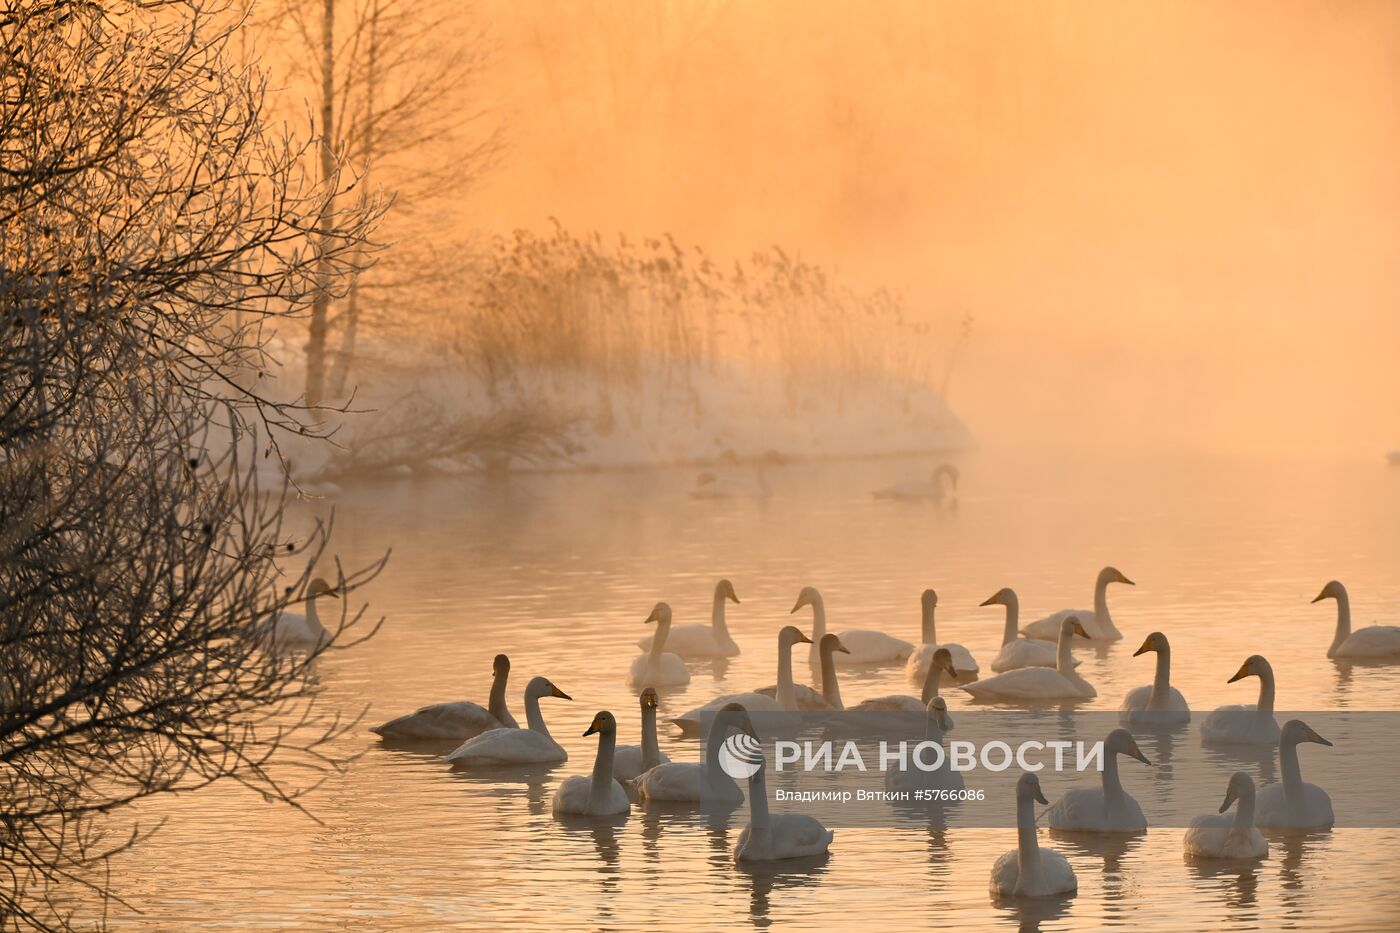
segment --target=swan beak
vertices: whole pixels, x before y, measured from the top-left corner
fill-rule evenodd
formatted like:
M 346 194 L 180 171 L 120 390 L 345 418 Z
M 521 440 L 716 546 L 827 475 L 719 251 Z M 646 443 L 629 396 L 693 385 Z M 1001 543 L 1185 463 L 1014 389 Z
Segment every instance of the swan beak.
M 595 718 L 587 730 L 583 733 L 583 737 L 587 737 L 600 731 L 598 720 Z
M 555 686 L 551 685 L 551 696 L 567 700 L 571 700 L 573 698 Z
M 998 604 L 999 601 L 996 595 L 993 595 L 978 605 L 984 607 Z
M 838 643 L 834 650 L 843 653 L 849 654 L 851 653 L 848 648 L 843 645 Z
M 648 624 L 660 621 L 659 620 L 659 617 L 656 611 L 654 609 L 650 615 L 644 620 L 644 624 Z
M 807 643 L 811 645 L 812 641 L 806 634 L 799 631 L 799 636 L 798 643 Z
M 1334 744 L 1314 731 L 1310 730 L 1309 740 L 1315 743 L 1327 746 L 1331 748 Z
M 942 669 L 948 673 L 951 677 L 957 677 L 958 675 L 954 665 L 950 662 L 948 664 L 942 665 Z
M 1151 766 L 1151 762 L 1135 743 L 1134 743 L 1128 751 L 1128 754 L 1135 759 L 1147 765 Z
M 1134 581 L 1128 578 L 1120 573 L 1119 578 L 1119 582 L 1123 584 L 1134 586 L 1136 585 Z
M 1230 787 L 1218 812 L 1225 813 L 1235 801 L 1237 799 L 1234 789 Z
M 1048 805 L 1048 801 L 1041 790 L 1037 787 L 1033 796 L 1036 801 L 1043 805 Z
M 1153 650 L 1151 646 L 1150 640 L 1146 640 L 1138 650 L 1134 652 L 1133 657 L 1136 657 Z
M 749 716 L 745 715 L 740 721 L 738 725 L 743 732 L 756 740 L 758 739 L 756 731 Z
M 1091 638 L 1080 622 L 1076 621 L 1073 628 L 1074 633 L 1086 638 Z
M 1250 667 L 1248 663 L 1245 663 L 1226 683 L 1233 683 L 1251 675 Z
M 793 608 L 790 610 L 790 614 L 794 614 L 807 605 L 806 597 L 799 597 Z
M 1310 601 L 1312 603 L 1316 603 L 1328 598 L 1328 594 L 1324 591 Z

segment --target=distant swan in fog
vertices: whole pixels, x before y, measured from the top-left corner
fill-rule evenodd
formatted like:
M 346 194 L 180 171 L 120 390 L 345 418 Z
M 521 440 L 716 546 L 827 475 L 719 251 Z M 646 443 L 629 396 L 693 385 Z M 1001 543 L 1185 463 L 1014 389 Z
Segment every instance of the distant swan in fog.
M 725 601 L 732 600 L 736 605 L 740 602 L 730 581 L 722 578 L 717 584 L 714 591 L 711 623 L 707 625 L 698 623 L 671 627 L 665 646 L 682 658 L 693 657 L 728 657 L 740 654 L 740 648 L 731 637 L 727 628 L 725 613 Z M 645 650 L 650 649 L 654 636 L 650 635 L 638 641 L 638 646 Z
M 990 666 L 993 672 L 1000 673 L 1030 667 L 1056 667 L 1056 642 L 1018 637 L 1019 613 L 1019 601 L 1016 593 L 1011 588 L 1003 588 L 980 605 L 1003 605 L 1006 609 L 1002 646 Z M 1077 666 L 1082 662 L 1075 660 Z
M 922 695 L 918 697 L 907 695 L 888 695 L 867 699 L 849 708 L 850 712 L 925 712 L 929 703 L 938 696 L 942 676 L 945 672 L 952 681 L 961 673 L 953 663 L 951 654 L 947 648 L 939 648 L 933 655 L 932 662 L 925 674 L 922 687 Z
M 657 692 L 649 686 L 640 694 L 641 721 L 641 744 L 616 747 L 613 773 L 617 780 L 627 783 L 642 773 L 670 759 L 659 750 L 656 721 L 658 701 Z
M 1060 830 L 1103 833 L 1138 832 L 1146 830 L 1147 822 L 1140 805 L 1123 787 L 1119 775 L 1117 760 L 1119 754 L 1127 755 L 1145 764 L 1151 764 L 1127 729 L 1117 728 L 1109 733 L 1104 743 L 1104 758 L 1100 787 L 1073 789 L 1067 792 L 1047 811 L 1049 827 Z
M 630 811 L 630 802 L 623 788 L 614 777 L 614 761 L 616 737 L 616 720 L 609 711 L 599 711 L 584 736 L 599 734 L 599 743 L 592 776 L 573 775 L 564 779 L 556 790 L 552 804 L 553 815 L 615 816 Z
M 794 711 L 802 709 L 829 708 L 822 695 L 804 686 L 799 694 L 792 675 L 792 646 L 809 640 L 796 626 L 785 626 L 778 634 L 777 686 L 748 692 L 720 696 L 671 720 L 687 736 L 700 735 L 706 714 L 728 705 L 741 704 L 747 711 L 759 712 Z
M 726 703 L 715 710 L 712 726 L 707 737 L 703 760 L 697 763 L 665 762 L 642 773 L 633 784 L 641 801 L 680 803 L 695 802 L 736 803 L 743 800 L 743 793 L 733 779 L 719 765 L 720 748 L 731 732 L 738 730 L 756 739 L 752 723 L 744 706 L 737 703 Z
M 1333 580 L 1326 584 L 1320 594 L 1312 600 L 1313 604 L 1328 598 L 1336 599 L 1338 611 L 1335 635 L 1327 653 L 1328 658 L 1359 659 L 1386 659 L 1400 661 L 1400 627 L 1375 625 L 1352 631 L 1349 598 L 1346 588 L 1340 582 Z
M 501 728 L 489 730 L 469 739 L 445 757 L 445 761 L 459 768 L 486 768 L 516 765 L 542 764 L 565 762 L 568 757 L 566 750 L 552 739 L 541 714 L 539 702 L 542 697 L 572 699 L 544 677 L 534 677 L 527 686 L 523 696 L 528 728 Z
M 722 476 L 708 470 L 697 475 L 696 484 L 689 494 L 693 499 L 706 500 L 733 499 L 768 499 L 774 495 L 767 478 L 765 464 L 767 459 L 758 461 L 753 468 L 752 477 L 735 472 L 739 467 L 739 459 L 730 451 L 726 451 L 719 461 L 730 466 L 730 472 Z
M 1191 820 L 1183 839 L 1185 854 L 1189 857 L 1220 859 L 1254 860 L 1267 857 L 1268 845 L 1254 823 L 1256 794 L 1254 782 L 1247 773 L 1238 770 L 1229 779 L 1226 795 L 1218 813 L 1198 816 Z M 1224 815 L 1232 804 L 1237 804 L 1234 818 Z
M 1094 610 L 1090 612 L 1085 610 L 1063 610 L 1029 624 L 1023 631 L 1028 638 L 1045 639 L 1054 639 L 1064 618 L 1072 615 L 1079 618 L 1090 638 L 1097 641 L 1113 641 L 1122 639 L 1123 635 L 1115 626 L 1110 615 L 1106 598 L 1107 586 L 1112 583 L 1136 585 L 1118 570 L 1112 567 L 1105 567 L 1100 572 L 1096 580 L 1094 595 Z
M 1295 719 L 1285 723 L 1282 729 L 1279 750 L 1281 782 L 1267 785 L 1259 791 L 1257 799 L 1257 825 L 1270 828 L 1331 829 L 1335 820 L 1330 796 L 1320 786 L 1302 781 L 1298 750 L 1299 743 L 1315 743 L 1331 747 L 1331 742 L 1321 736 L 1303 722 Z
M 497 654 L 493 663 L 493 680 L 486 709 L 471 701 L 446 702 L 421 707 L 413 713 L 398 717 L 386 723 L 372 727 L 371 731 L 389 740 L 464 740 L 488 730 L 502 727 L 515 728 L 519 725 L 507 709 L 505 699 L 510 663 L 507 655 Z
M 1018 847 L 999 856 L 991 869 L 990 890 L 995 895 L 1022 897 L 1041 897 L 1074 893 L 1077 889 L 1077 879 L 1066 858 L 1054 849 L 1040 847 L 1038 843 L 1034 803 L 1048 804 L 1036 775 L 1026 772 L 1018 781 L 1016 788 Z
M 937 604 L 937 593 L 929 587 L 921 596 L 921 644 L 909 657 L 906 666 L 906 674 L 911 683 L 922 683 L 935 651 L 941 647 L 949 651 L 958 676 L 965 680 L 975 679 L 981 669 L 972 654 L 962 644 L 946 643 L 941 645 L 937 642 L 935 616 Z
M 636 658 L 631 665 L 629 682 L 635 686 L 649 685 L 660 686 L 679 686 L 689 683 L 690 675 L 679 655 L 665 651 L 671 627 L 672 613 L 668 604 L 659 601 L 645 621 L 657 623 L 657 630 L 648 652 Z
M 861 665 L 896 663 L 903 661 L 913 653 L 915 647 L 909 642 L 894 638 L 879 631 L 865 630 L 849 630 L 836 633 L 849 653 L 839 663 Z M 791 613 L 795 613 L 809 605 L 813 611 L 813 629 L 809 659 L 812 666 L 819 663 L 818 643 L 826 632 L 826 619 L 823 597 L 814 587 L 808 586 L 802 589 Z
M 1076 634 L 1085 637 L 1085 629 L 1075 616 L 1068 616 L 1060 621 L 1056 668 L 1031 667 L 1014 670 L 960 687 L 976 699 L 1005 702 L 1091 698 L 1097 695 L 1095 688 L 1075 672 L 1070 642 Z
M 1261 680 L 1258 704 L 1228 705 L 1220 707 L 1210 713 L 1202 723 L 1201 733 L 1203 743 L 1221 745 L 1239 744 L 1252 745 L 1276 745 L 1280 737 L 1280 729 L 1274 717 L 1275 679 L 1271 664 L 1261 656 L 1252 654 L 1226 683 L 1233 683 L 1249 676 L 1257 676 Z
M 875 490 L 872 495 L 878 499 L 888 499 L 906 501 L 932 501 L 941 502 L 952 499 L 956 496 L 959 477 L 957 468 L 949 464 L 941 464 L 933 471 L 928 480 L 905 481 Z
M 1134 658 L 1150 651 L 1157 654 L 1155 674 L 1153 683 L 1135 688 L 1126 695 L 1120 706 L 1120 721 L 1125 723 L 1172 724 L 1189 722 L 1191 717 L 1189 707 L 1184 697 L 1170 682 L 1171 651 L 1167 637 L 1158 631 L 1148 635 L 1139 649 L 1133 654 Z
M 309 582 L 305 594 L 305 614 L 282 611 L 273 621 L 264 624 L 262 631 L 275 647 L 314 647 L 331 641 L 331 635 L 319 620 L 316 604 L 318 598 L 324 596 L 337 599 L 341 597 L 324 578 L 316 577 Z
M 733 851 L 735 862 L 772 861 L 817 856 L 827 852 L 835 834 L 826 828 L 815 818 L 805 814 L 788 813 L 770 814 L 765 777 L 766 764 L 755 742 L 759 766 L 749 779 L 750 822 L 740 834 Z

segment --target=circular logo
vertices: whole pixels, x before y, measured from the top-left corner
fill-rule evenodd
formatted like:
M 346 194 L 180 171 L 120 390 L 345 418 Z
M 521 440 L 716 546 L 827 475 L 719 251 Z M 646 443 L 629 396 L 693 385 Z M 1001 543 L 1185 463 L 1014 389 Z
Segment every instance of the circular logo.
M 748 780 L 764 766 L 764 758 L 761 745 L 757 739 L 746 733 L 739 732 L 731 735 L 723 742 L 718 755 L 718 760 L 721 768 L 727 775 L 736 780 Z

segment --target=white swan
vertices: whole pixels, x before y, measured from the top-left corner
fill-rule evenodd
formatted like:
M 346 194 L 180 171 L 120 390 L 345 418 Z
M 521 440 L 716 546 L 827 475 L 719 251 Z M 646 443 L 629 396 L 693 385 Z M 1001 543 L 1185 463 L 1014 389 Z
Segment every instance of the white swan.
M 922 687 L 922 695 L 918 697 L 907 695 L 890 695 L 867 699 L 850 708 L 848 712 L 925 712 L 929 703 L 938 695 L 942 676 L 945 672 L 951 680 L 955 680 L 960 672 L 953 663 L 951 653 L 945 648 L 939 648 L 934 654 L 932 662 L 925 675 Z
M 772 861 L 817 856 L 827 852 L 835 834 L 826 828 L 817 820 L 809 815 L 788 813 L 770 814 L 765 779 L 766 763 L 760 754 L 757 760 L 758 767 L 749 778 L 750 823 L 742 831 L 732 851 L 735 862 Z
M 1349 598 L 1346 588 L 1338 581 L 1333 580 L 1327 583 L 1319 595 L 1313 599 L 1313 603 L 1330 598 L 1337 600 L 1338 614 L 1334 638 L 1327 652 L 1328 658 L 1357 659 L 1385 659 L 1400 660 L 1400 627 L 1375 625 L 1352 631 Z
M 507 655 L 497 654 L 493 663 L 493 680 L 486 709 L 471 701 L 446 702 L 424 706 L 413 712 L 373 727 L 371 731 L 388 740 L 411 741 L 463 741 L 488 730 L 502 727 L 515 728 L 519 725 L 507 708 L 505 699 L 510 663 Z
M 731 732 L 737 730 L 757 740 L 752 723 L 744 707 L 736 703 L 727 703 L 717 709 L 707 738 L 704 756 L 700 763 L 672 762 L 659 764 L 638 776 L 632 783 L 641 801 L 679 803 L 697 803 L 701 802 L 734 803 L 742 801 L 744 793 L 719 764 L 720 749 Z
M 629 672 L 629 683 L 635 686 L 680 686 L 690 683 L 690 674 L 680 656 L 665 651 L 670 631 L 672 619 L 672 609 L 664 602 L 658 602 L 644 622 L 648 623 L 657 622 L 657 630 L 648 651 L 634 659 Z
M 652 687 L 646 687 L 640 695 L 641 721 L 641 744 L 619 746 L 615 749 L 613 773 L 617 780 L 624 783 L 630 782 L 643 772 L 670 760 L 659 748 L 656 719 L 657 715 L 658 695 Z
M 1218 813 L 1198 816 L 1192 819 L 1184 836 L 1184 850 L 1187 857 L 1218 859 L 1259 859 L 1267 856 L 1268 844 L 1254 824 L 1256 796 L 1254 782 L 1247 773 L 1238 770 L 1229 779 L 1226 795 Z M 1238 803 L 1233 818 L 1224 815 L 1233 803 Z
M 989 666 L 997 674 L 1029 667 L 1056 667 L 1056 643 L 1052 641 L 1019 637 L 1019 599 L 1012 588 L 1003 588 L 984 602 L 980 606 L 1003 605 L 1006 609 L 1006 614 L 1001 648 Z M 1075 659 L 1074 663 L 1077 667 L 1081 662 Z
M 956 496 L 959 477 L 957 468 L 949 464 L 940 464 L 932 473 L 927 481 L 905 481 L 875 490 L 872 494 L 876 499 L 888 499 L 904 501 L 930 501 L 941 502 L 952 499 Z
M 501 728 L 489 730 L 469 739 L 443 758 L 455 767 L 467 769 L 522 765 L 557 763 L 567 761 L 567 751 L 551 737 L 541 714 L 539 702 L 542 697 L 570 698 L 545 677 L 535 677 L 528 683 L 524 694 L 527 728 Z
M 971 653 L 964 646 L 954 643 L 938 644 L 936 636 L 935 614 L 937 605 L 937 593 L 931 588 L 925 590 L 921 597 L 921 644 L 909 657 L 906 666 L 906 675 L 911 683 L 922 683 L 927 672 L 931 660 L 936 650 L 941 647 L 948 650 L 959 677 L 965 680 L 975 680 L 980 672 L 979 665 Z
M 1227 705 L 1218 708 L 1207 716 L 1201 727 L 1202 741 L 1207 744 L 1220 745 L 1276 745 L 1280 737 L 1280 729 L 1274 717 L 1274 709 L 1276 686 L 1272 667 L 1266 659 L 1258 655 L 1251 655 L 1226 683 L 1233 683 L 1249 676 L 1257 676 L 1260 680 L 1260 690 L 1257 705 Z
M 1282 729 L 1279 750 L 1281 782 L 1267 785 L 1258 792 L 1256 811 L 1256 823 L 1262 827 L 1300 829 L 1331 829 L 1335 821 L 1330 796 L 1320 786 L 1302 781 L 1297 746 L 1301 743 L 1313 743 L 1329 746 L 1333 745 L 1300 720 L 1293 719 L 1285 723 Z
M 1062 610 L 1028 625 L 1022 630 L 1027 637 L 1048 640 L 1054 639 L 1060 623 L 1064 618 L 1072 615 L 1079 618 L 1088 633 L 1087 637 L 1099 641 L 1109 641 L 1120 640 L 1123 636 L 1114 624 L 1110 615 L 1106 598 L 1106 588 L 1110 583 L 1135 584 L 1114 567 L 1105 567 L 1100 572 L 1096 580 L 1094 595 L 1094 609 L 1092 613 L 1084 610 Z
M 785 626 L 778 635 L 777 685 L 753 691 L 720 696 L 671 720 L 682 732 L 683 736 L 699 735 L 703 728 L 706 715 L 730 704 L 741 704 L 746 710 L 760 713 L 829 708 L 822 696 L 804 685 L 799 693 L 792 676 L 792 646 L 809 640 L 796 626 Z
M 890 767 L 885 770 L 885 791 L 892 793 L 909 793 L 911 801 L 924 802 L 914 795 L 921 791 L 937 790 L 950 791 L 965 789 L 965 782 L 961 772 L 952 769 L 945 753 L 940 760 L 935 750 L 920 751 L 920 746 L 915 746 L 910 752 L 904 768 Z M 933 697 L 926 706 L 927 717 L 924 742 L 941 745 L 943 736 L 954 728 L 953 719 L 948 715 L 946 701 L 941 697 Z M 936 761 L 939 767 L 926 769 L 919 765 L 932 766 Z
M 1018 781 L 1016 789 L 1018 847 L 1000 856 L 991 868 L 990 891 L 995 895 L 1026 897 L 1040 897 L 1075 893 L 1077 889 L 1077 878 L 1065 857 L 1053 849 L 1039 847 L 1035 822 L 1034 802 L 1048 803 L 1042 793 L 1037 776 L 1026 772 Z
M 1133 656 L 1136 657 L 1148 652 L 1156 652 L 1157 656 L 1154 683 L 1135 688 L 1126 695 L 1120 706 L 1120 722 L 1128 723 L 1169 724 L 1185 723 L 1190 721 L 1190 709 L 1183 695 L 1170 684 L 1171 649 L 1166 636 L 1159 632 L 1151 632 Z
M 1028 701 L 1091 698 L 1097 695 L 1095 688 L 1075 672 L 1070 641 L 1076 634 L 1086 638 L 1085 630 L 1076 617 L 1068 616 L 1060 621 L 1056 668 L 1031 667 L 1013 670 L 987 679 L 964 685 L 960 687 L 976 699 L 999 701 Z
M 837 663 L 861 665 L 896 663 L 903 661 L 914 651 L 914 645 L 878 631 L 864 630 L 849 630 L 837 633 L 848 654 Z M 791 613 L 795 613 L 809 605 L 813 611 L 812 647 L 809 653 L 810 663 L 814 666 L 819 663 L 818 643 L 826 632 L 826 617 L 823 598 L 814 587 L 809 586 L 802 589 Z
M 1116 757 L 1122 753 L 1150 766 L 1150 762 L 1127 729 L 1117 728 L 1110 732 L 1104 742 L 1104 760 L 1100 787 L 1072 789 L 1062 796 L 1047 812 L 1050 828 L 1063 830 L 1104 833 L 1133 833 L 1147 830 L 1147 821 L 1139 804 L 1121 785 Z
M 730 581 L 722 578 L 714 589 L 711 621 L 709 625 L 695 623 L 671 627 L 666 642 L 666 647 L 682 658 L 697 657 L 732 657 L 741 653 L 740 648 L 730 635 L 726 623 L 725 602 L 731 599 L 736 605 L 740 602 Z M 644 650 L 650 650 L 655 636 L 650 635 L 638 641 L 638 645 Z
M 309 581 L 304 597 L 305 614 L 281 611 L 276 618 L 263 625 L 262 634 L 276 648 L 318 646 L 328 643 L 332 636 L 320 621 L 316 604 L 318 598 L 324 596 L 339 599 L 339 594 L 324 578 L 317 577 Z
M 564 779 L 555 792 L 552 803 L 552 814 L 558 815 L 614 816 L 629 812 L 631 805 L 626 793 L 613 774 L 616 742 L 616 722 L 612 712 L 599 711 L 583 736 L 598 734 L 599 740 L 592 776 L 573 775 Z

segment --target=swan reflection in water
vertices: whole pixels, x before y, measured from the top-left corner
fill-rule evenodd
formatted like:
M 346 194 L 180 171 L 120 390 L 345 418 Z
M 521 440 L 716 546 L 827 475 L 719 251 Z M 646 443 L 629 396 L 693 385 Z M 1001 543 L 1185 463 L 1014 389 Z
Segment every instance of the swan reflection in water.
M 521 767 L 500 768 L 477 772 L 465 771 L 446 771 L 447 776 L 454 780 L 474 785 L 470 792 L 481 796 L 498 798 L 502 809 L 518 806 L 523 787 L 526 811 L 531 816 L 549 816 L 553 784 L 551 775 L 562 767 L 558 764 Z
M 1208 859 L 1191 859 L 1186 862 L 1189 873 L 1199 882 L 1216 881 L 1215 888 L 1232 921 L 1240 928 L 1257 928 L 1261 918 L 1254 912 L 1258 907 L 1258 891 L 1261 873 L 1266 862 L 1256 861 L 1239 861 Z
M 818 884 L 827 871 L 831 853 L 827 852 L 816 856 L 765 862 L 734 862 L 730 856 L 727 866 L 730 870 L 736 870 L 748 879 L 750 886 L 749 921 L 755 928 L 765 929 L 773 925 L 774 921 L 771 915 L 771 895 L 776 890 L 812 886 Z
M 992 894 L 991 901 L 993 908 L 1016 920 L 1018 930 L 1024 933 L 1035 933 L 1040 930 L 1042 924 L 1057 921 L 1065 917 L 1070 911 L 1073 901 L 1073 895 L 1041 897 L 1017 897 Z
M 1098 858 L 1102 860 L 1103 908 L 1106 915 L 1124 917 L 1135 907 L 1133 897 L 1138 887 L 1128 878 L 1124 863 L 1131 863 L 1133 854 L 1142 847 L 1147 837 L 1146 832 L 1130 833 L 1104 833 L 1082 832 L 1050 829 L 1049 836 L 1070 855 Z

